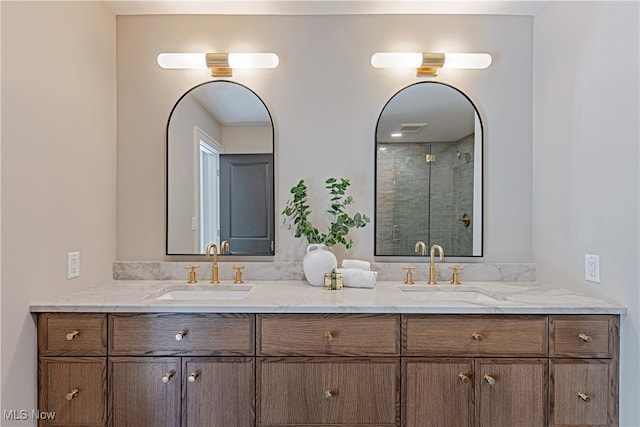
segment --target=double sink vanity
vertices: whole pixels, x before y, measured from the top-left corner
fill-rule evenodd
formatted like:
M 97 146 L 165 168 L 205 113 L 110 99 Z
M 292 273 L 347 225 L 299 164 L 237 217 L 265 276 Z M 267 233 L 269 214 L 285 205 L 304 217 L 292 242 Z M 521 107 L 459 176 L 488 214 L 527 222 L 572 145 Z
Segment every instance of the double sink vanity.
M 619 315 L 625 312 L 622 306 L 557 287 L 527 282 L 468 282 L 458 286 L 379 281 L 374 289 L 323 290 L 299 280 L 187 285 L 185 281 L 120 280 L 30 306 L 38 321 L 39 410 L 56 412 L 56 418 L 40 425 L 125 426 L 408 426 L 614 426 L 618 424 Z

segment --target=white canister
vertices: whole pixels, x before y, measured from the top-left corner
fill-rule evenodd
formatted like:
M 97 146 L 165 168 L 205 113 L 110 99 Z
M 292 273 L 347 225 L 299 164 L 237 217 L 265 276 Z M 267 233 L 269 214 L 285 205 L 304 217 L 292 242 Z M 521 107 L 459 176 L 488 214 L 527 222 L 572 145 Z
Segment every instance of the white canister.
M 323 244 L 310 244 L 307 248 L 307 252 L 303 259 L 303 270 L 308 283 L 314 286 L 324 286 L 324 274 L 331 271 L 337 267 L 337 259 L 333 253 Z

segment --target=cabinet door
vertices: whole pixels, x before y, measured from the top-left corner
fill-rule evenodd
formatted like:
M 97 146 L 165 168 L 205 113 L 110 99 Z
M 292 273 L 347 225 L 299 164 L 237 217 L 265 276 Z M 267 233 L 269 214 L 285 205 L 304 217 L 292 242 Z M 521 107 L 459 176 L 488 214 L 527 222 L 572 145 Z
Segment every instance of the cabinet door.
M 124 357 L 109 357 L 110 422 L 111 427 L 134 427 L 147 426 L 160 427 L 164 426 L 171 427 L 180 426 L 180 410 L 181 389 L 180 358 Z
M 259 387 L 257 408 L 259 426 L 347 425 L 352 426 L 397 426 L 399 422 L 399 384 L 400 366 L 397 358 L 375 359 L 337 358 L 333 359 L 321 358 L 259 358 L 258 362 L 257 375 Z
M 611 359 L 594 359 L 590 360 L 554 359 L 551 363 L 551 426 L 612 426 L 618 424 L 616 408 L 617 396 L 613 396 L 613 390 L 617 390 L 611 383 L 616 376 L 614 369 L 615 365 Z
M 402 407 L 403 427 L 469 427 L 473 425 L 473 371 L 474 365 L 472 359 L 424 359 L 404 358 L 402 368 L 402 376 L 403 398 Z
M 476 359 L 476 387 L 478 423 L 479 427 L 543 427 L 547 425 L 548 365 L 547 359 Z
M 184 411 L 184 427 L 232 427 L 255 426 L 255 366 L 253 358 L 200 358 L 183 359 L 183 373 L 185 388 Z
M 40 361 L 39 388 L 39 408 L 41 412 L 54 412 L 55 416 L 52 420 L 41 421 L 40 425 L 49 426 L 104 426 L 106 422 L 106 357 L 42 357 Z

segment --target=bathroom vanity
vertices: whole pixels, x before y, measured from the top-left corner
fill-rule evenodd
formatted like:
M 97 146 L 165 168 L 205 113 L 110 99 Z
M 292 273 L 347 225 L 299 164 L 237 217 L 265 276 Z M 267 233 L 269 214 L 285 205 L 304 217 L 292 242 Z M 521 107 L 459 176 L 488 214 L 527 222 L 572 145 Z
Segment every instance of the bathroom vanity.
M 423 287 L 410 291 L 396 283 L 379 283 L 375 289 L 348 289 L 327 291 L 298 282 L 253 283 L 237 297 L 229 284 L 218 297 L 205 285 L 195 287 L 214 295 L 199 301 L 186 294 L 173 293 L 174 299 L 161 299 L 167 292 L 186 289 L 181 285 L 165 282 L 116 282 L 33 306 L 38 322 L 39 410 L 57 412 L 56 420 L 40 425 L 127 426 L 408 426 L 614 426 L 618 424 L 619 319 L 625 308 L 605 301 L 549 286 L 493 284 Z

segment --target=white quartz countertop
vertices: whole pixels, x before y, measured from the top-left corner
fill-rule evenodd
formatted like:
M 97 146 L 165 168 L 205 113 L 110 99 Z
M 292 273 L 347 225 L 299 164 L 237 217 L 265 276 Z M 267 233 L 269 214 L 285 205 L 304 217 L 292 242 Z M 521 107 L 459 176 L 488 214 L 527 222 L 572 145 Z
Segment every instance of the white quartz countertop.
M 172 312 L 197 313 L 433 313 L 542 314 L 621 314 L 627 312 L 624 305 L 584 293 L 580 293 L 547 284 L 524 282 L 469 282 L 454 286 L 449 284 L 429 285 L 418 283 L 414 285 L 405 285 L 401 282 L 378 282 L 374 289 L 345 288 L 335 291 L 329 291 L 319 287 L 313 287 L 302 281 L 252 281 L 239 286 L 228 282 L 218 285 L 201 282 L 195 285 L 188 285 L 183 281 L 169 281 L 123 280 L 101 284 L 85 290 L 32 302 L 29 309 L 33 312 L 112 312 L 147 313 Z M 158 299 L 171 290 L 206 291 L 196 298 L 183 294 L 181 299 Z M 233 289 L 246 289 L 241 292 Z

